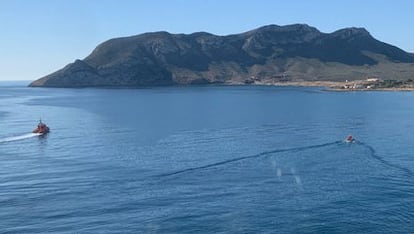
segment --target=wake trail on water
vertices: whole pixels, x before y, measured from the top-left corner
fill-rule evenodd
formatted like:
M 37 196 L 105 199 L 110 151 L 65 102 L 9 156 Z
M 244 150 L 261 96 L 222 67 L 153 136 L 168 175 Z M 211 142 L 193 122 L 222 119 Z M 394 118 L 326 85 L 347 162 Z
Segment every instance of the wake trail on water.
M 414 172 L 409 169 L 404 167 L 387 161 L 382 157 L 378 155 L 377 154 L 375 148 L 363 142 L 357 141 L 356 142 L 357 144 L 362 146 L 367 149 L 370 153 L 370 156 L 384 165 L 390 168 L 396 169 L 401 171 L 412 176 L 414 175 Z
M 8 137 L 0 139 L 0 143 L 4 143 L 9 142 L 18 141 L 30 138 L 37 136 L 39 136 L 42 134 L 40 133 L 29 133 L 25 134 L 16 136 Z
M 264 152 L 252 155 L 240 157 L 222 161 L 220 162 L 209 164 L 202 166 L 184 169 L 179 171 L 168 173 L 160 175 L 162 177 L 171 176 L 188 172 L 198 170 L 219 166 L 226 164 L 235 162 L 249 159 L 258 158 L 269 155 L 270 154 L 286 152 L 296 152 L 310 149 L 321 148 L 342 143 L 342 141 L 335 141 L 333 142 L 332 142 L 321 144 L 307 146 L 290 148 L 282 149 L 278 149 Z
M 334 142 L 298 147 L 281 149 L 277 149 L 269 151 L 262 152 L 257 154 L 240 157 L 226 160 L 201 166 L 189 168 L 169 173 L 158 175 L 161 177 L 166 177 L 185 173 L 198 170 L 206 169 L 223 165 L 249 159 L 258 158 L 272 154 L 276 153 L 289 152 L 296 152 L 313 149 L 320 148 L 329 147 L 327 146 L 337 145 L 350 144 L 343 141 L 334 141 Z M 383 158 L 381 156 L 377 155 L 375 149 L 371 146 L 363 142 L 359 141 L 355 141 L 355 143 L 365 148 L 369 151 L 371 157 L 378 161 L 382 164 L 390 168 L 396 169 L 412 176 L 414 175 L 414 173 L 409 169 L 402 166 L 397 165 L 387 161 Z

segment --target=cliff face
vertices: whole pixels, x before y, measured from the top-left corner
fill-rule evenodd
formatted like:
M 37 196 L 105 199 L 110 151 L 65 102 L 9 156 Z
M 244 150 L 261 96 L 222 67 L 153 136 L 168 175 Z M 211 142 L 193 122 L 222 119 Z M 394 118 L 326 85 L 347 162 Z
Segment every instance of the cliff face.
M 147 33 L 130 37 L 111 39 L 99 45 L 89 56 L 82 60 L 78 60 L 53 73 L 33 82 L 30 86 L 63 87 L 123 86 L 163 85 L 184 84 L 219 83 L 241 83 L 252 79 L 256 80 L 277 81 L 281 79 L 298 80 L 332 80 L 357 79 L 366 76 L 394 76 L 391 78 L 408 78 L 407 69 L 414 72 L 414 56 L 398 48 L 376 40 L 363 28 L 348 28 L 339 30 L 330 34 L 322 33 L 315 28 L 305 25 L 297 24 L 285 26 L 268 25 L 254 30 L 239 34 L 224 36 L 219 36 L 203 32 L 188 34 L 172 34 L 165 32 Z M 404 69 L 405 73 L 399 73 L 398 69 Z

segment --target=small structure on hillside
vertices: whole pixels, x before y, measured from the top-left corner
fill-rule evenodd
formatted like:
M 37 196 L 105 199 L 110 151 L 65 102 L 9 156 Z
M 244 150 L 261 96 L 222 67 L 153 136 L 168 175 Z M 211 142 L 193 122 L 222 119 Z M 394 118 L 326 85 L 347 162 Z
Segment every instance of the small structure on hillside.
M 379 78 L 367 78 L 366 81 L 369 82 L 378 82 L 379 80 Z

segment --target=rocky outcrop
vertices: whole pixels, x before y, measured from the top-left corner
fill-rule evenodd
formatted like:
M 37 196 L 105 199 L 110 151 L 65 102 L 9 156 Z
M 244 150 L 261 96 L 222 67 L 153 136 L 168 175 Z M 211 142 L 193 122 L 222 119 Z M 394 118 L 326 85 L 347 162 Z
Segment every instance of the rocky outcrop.
M 77 60 L 62 69 L 33 82 L 30 86 L 61 87 L 122 86 L 132 87 L 137 86 L 170 85 L 178 84 L 239 83 L 253 83 L 257 81 L 267 81 L 276 82 L 286 80 L 331 80 L 358 79 L 368 76 L 394 76 L 391 78 L 411 78 L 414 71 L 414 56 L 396 47 L 379 41 L 372 37 L 368 31 L 362 28 L 345 28 L 329 34 L 320 32 L 316 28 L 301 24 L 284 26 L 270 25 L 243 33 L 225 36 L 219 36 L 203 32 L 188 34 L 171 34 L 167 32 L 153 32 L 130 37 L 111 39 L 99 45 L 89 56 L 82 60 Z

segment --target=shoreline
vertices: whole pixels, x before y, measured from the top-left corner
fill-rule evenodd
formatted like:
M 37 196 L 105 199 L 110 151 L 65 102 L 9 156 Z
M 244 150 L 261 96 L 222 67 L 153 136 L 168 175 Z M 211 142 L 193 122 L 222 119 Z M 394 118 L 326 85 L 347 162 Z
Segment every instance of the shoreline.
M 344 92 L 365 91 L 414 91 L 414 87 L 371 87 L 370 84 L 372 83 L 368 83 L 364 80 L 354 80 L 349 82 L 343 81 L 298 81 L 276 82 L 256 82 L 252 85 L 260 85 L 283 86 L 288 86 L 311 87 L 322 87 L 326 88 L 326 91 Z M 350 84 L 354 84 L 359 85 L 355 88 L 350 88 Z M 343 88 L 347 86 L 348 88 Z
M 193 86 L 219 85 L 228 86 L 273 86 L 286 87 L 290 86 L 305 87 L 319 87 L 324 88 L 325 91 L 341 92 L 382 91 L 414 91 L 414 81 L 410 81 L 409 83 L 403 83 L 403 81 L 380 81 L 371 82 L 364 80 L 340 81 L 279 81 L 266 80 L 262 81 L 256 81 L 252 83 L 248 83 L 236 82 L 233 81 L 220 83 L 194 84 L 184 84 L 162 85 L 134 86 L 89 86 L 69 87 L 63 86 L 27 86 L 33 88 L 61 88 L 78 89 L 89 88 L 124 89 L 144 88 L 153 87 L 161 87 L 180 86 L 178 87 Z M 389 87 L 383 87 L 383 85 L 387 85 Z M 398 85 L 402 87 L 394 87 Z

